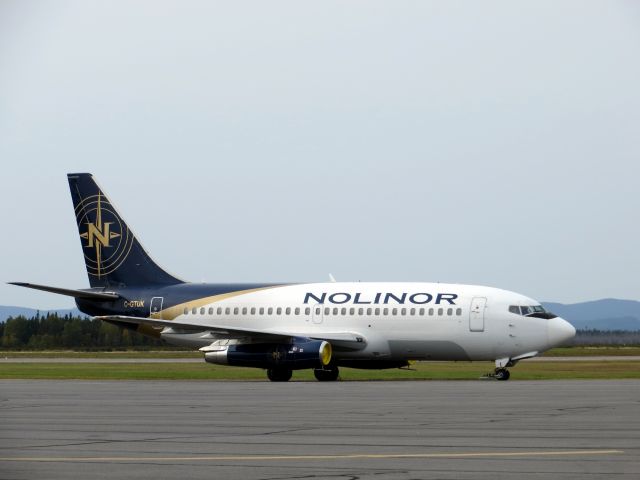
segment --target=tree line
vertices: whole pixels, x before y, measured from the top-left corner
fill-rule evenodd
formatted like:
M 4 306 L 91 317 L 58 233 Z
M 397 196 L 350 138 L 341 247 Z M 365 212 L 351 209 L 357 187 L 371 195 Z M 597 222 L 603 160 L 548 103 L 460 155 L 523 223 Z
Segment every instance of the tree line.
M 98 350 L 123 349 L 135 348 L 140 349 L 156 349 L 166 347 L 166 343 L 152 338 L 146 337 L 131 330 L 123 329 L 100 320 L 83 317 L 66 315 L 60 316 L 54 312 L 43 315 L 37 314 L 29 319 L 23 316 L 9 317 L 4 323 L 0 323 L 0 345 L 3 350 L 34 350 L 57 349 Z
M 611 330 L 606 331 L 591 329 L 589 330 L 578 330 L 571 344 L 575 346 L 635 346 L 640 345 L 640 330 L 633 331 Z
M 42 317 L 39 313 L 30 318 L 22 316 L 8 318 L 5 323 L 0 323 L 0 348 L 7 350 L 30 350 L 65 349 L 88 350 L 135 349 L 176 349 L 162 341 L 144 336 L 128 329 L 123 329 L 105 322 L 87 317 L 65 315 L 61 316 L 55 313 L 48 313 Z M 640 345 L 640 332 L 587 330 L 579 330 L 572 344 L 578 346 L 605 345 L 617 346 Z

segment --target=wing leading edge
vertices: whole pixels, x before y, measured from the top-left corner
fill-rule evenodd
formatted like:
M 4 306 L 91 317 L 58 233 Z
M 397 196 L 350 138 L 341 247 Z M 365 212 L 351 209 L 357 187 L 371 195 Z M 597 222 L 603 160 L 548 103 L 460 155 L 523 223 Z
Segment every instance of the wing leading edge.
M 260 330 L 240 328 L 235 326 L 213 325 L 207 325 L 139 317 L 117 316 L 101 316 L 93 317 L 99 320 L 135 324 L 136 325 L 146 325 L 154 327 L 171 328 L 201 332 L 208 331 L 221 336 L 234 338 L 250 336 L 256 338 L 262 338 L 273 341 L 280 340 L 284 338 L 299 337 L 338 342 L 357 343 L 362 344 L 366 343 L 365 337 L 355 332 L 293 332 L 266 330 Z

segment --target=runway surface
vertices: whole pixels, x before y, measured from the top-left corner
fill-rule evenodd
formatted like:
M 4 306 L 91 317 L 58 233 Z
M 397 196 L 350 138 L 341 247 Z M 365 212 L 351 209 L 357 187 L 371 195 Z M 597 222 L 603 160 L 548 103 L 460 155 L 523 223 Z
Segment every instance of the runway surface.
M 512 479 L 603 478 L 636 479 L 640 472 L 640 382 L 636 381 L 456 381 L 297 383 L 278 384 L 266 382 L 36 381 L 0 380 L 0 479 L 134 478 L 139 479 L 187 478 L 270 479 Z

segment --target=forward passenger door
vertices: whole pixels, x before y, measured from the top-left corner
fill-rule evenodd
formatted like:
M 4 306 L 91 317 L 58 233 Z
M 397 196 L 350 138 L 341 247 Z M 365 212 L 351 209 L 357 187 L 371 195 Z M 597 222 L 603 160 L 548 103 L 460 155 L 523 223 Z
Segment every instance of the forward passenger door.
M 484 318 L 487 299 L 484 297 L 475 297 L 472 299 L 471 306 L 469 316 L 469 330 L 472 332 L 484 332 Z

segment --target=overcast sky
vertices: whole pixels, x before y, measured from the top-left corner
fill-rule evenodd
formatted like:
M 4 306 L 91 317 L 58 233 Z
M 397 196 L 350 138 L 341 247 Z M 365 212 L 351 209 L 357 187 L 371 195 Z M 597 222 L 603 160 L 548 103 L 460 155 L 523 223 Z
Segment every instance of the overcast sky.
M 28 281 L 78 289 L 88 286 L 65 173 L 91 171 L 152 256 L 172 273 L 195 282 L 325 281 L 330 271 L 338 280 L 455 282 L 499 286 L 545 301 L 572 302 L 610 297 L 640 300 L 640 3 L 635 1 L 427 2 L 324 2 L 1 1 L 0 6 L 0 161 L 1 281 Z M 0 304 L 59 309 L 74 306 L 70 298 L 0 285 Z

